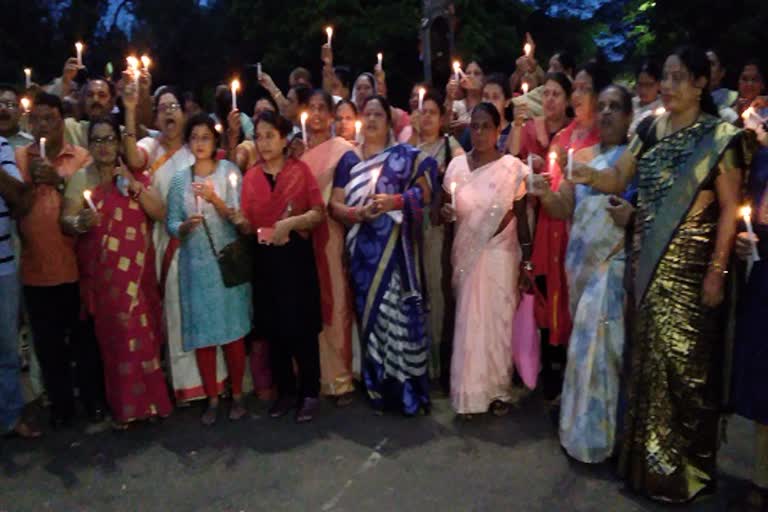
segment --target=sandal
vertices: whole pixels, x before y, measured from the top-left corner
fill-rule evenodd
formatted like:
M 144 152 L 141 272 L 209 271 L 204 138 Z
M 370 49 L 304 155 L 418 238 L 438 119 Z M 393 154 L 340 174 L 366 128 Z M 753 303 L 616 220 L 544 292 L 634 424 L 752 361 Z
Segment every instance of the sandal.
M 201 423 L 205 426 L 211 426 L 215 424 L 217 419 L 218 413 L 218 406 L 213 406 L 209 405 L 206 409 L 201 418 Z
M 229 414 L 229 421 L 235 421 L 239 420 L 248 414 L 248 411 L 243 404 L 242 399 L 233 399 Z

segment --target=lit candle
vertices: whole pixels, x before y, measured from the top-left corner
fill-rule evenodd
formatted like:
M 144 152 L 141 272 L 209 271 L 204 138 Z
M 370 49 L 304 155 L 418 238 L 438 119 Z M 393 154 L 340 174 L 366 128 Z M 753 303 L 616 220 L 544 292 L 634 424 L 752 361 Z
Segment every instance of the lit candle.
M 750 107 L 745 110 L 742 114 L 742 118 L 746 123 L 750 118 L 751 117 L 755 117 L 759 122 L 760 123 L 764 123 L 767 121 L 766 120 L 756 113 L 754 108 L 750 106 Z
M 240 83 L 238 79 L 234 79 L 231 83 L 232 103 L 232 110 L 237 110 L 237 91 L 238 91 L 240 87 Z
M 575 149 L 571 148 L 568 151 L 567 172 L 567 179 L 570 180 L 572 179 L 573 165 L 573 160 L 574 150 Z
M 457 184 L 454 180 L 454 182 L 451 182 L 450 186 L 451 198 L 451 205 L 454 212 L 453 215 L 453 220 L 456 220 L 456 194 L 455 194 L 457 186 Z
M 325 30 L 326 30 L 327 38 L 327 45 L 330 49 L 332 41 L 333 29 L 331 26 L 327 26 Z
M 528 43 L 527 42 L 524 46 L 524 53 L 526 57 L 530 57 L 530 56 L 532 49 L 531 45 Z
M 262 79 L 262 67 L 261 62 L 258 62 L 257 65 L 257 79 L 260 80 Z
M 306 112 L 302 112 L 300 116 L 301 125 L 302 133 L 302 139 L 305 147 L 309 146 L 308 145 L 308 140 L 306 126 L 306 122 L 308 118 L 308 113 Z
M 40 157 L 44 160 L 46 159 L 46 143 L 47 139 L 45 137 L 41 137 L 39 140 Z
M 28 90 L 31 86 L 31 74 L 32 72 L 31 68 L 25 68 L 24 70 L 26 82 L 26 87 Z
M 523 95 L 526 96 L 529 90 L 529 86 L 527 82 L 523 82 L 521 88 L 523 92 Z
M 232 190 L 234 205 L 235 210 L 239 209 L 239 200 L 237 192 L 237 188 L 238 178 L 236 173 L 232 172 L 229 176 L 229 180 Z
M 656 116 L 660 116 L 666 113 L 665 107 L 661 106 L 654 111 L 654 115 Z
M 358 120 L 356 121 L 355 122 L 355 139 L 357 143 L 361 143 L 362 142 L 361 137 L 362 121 Z
M 150 57 L 146 55 L 142 55 L 141 60 L 143 67 L 145 70 L 149 70 L 150 66 L 151 66 L 151 61 Z
M 77 42 L 75 43 L 77 58 L 77 63 L 79 67 L 81 67 L 83 63 L 82 59 L 83 51 L 84 46 L 82 42 Z
M 557 161 L 557 155 L 554 151 L 549 153 L 549 171 L 550 173 L 554 172 L 554 168 L 555 164 Z
M 458 82 L 460 78 L 461 69 L 460 62 L 458 61 L 454 61 L 453 64 L 454 75 L 454 79 Z
M 92 194 L 91 190 L 87 189 L 83 191 L 83 196 L 91 210 L 96 211 L 97 209 L 95 205 L 92 200 Z
M 219 133 L 221 134 L 223 131 L 223 127 L 221 123 L 216 123 L 215 126 L 215 130 Z
M 128 68 L 132 75 L 134 80 L 134 84 L 138 89 L 139 76 L 140 78 L 139 63 L 141 61 L 134 56 L 127 56 L 126 60 Z
M 421 87 L 420 87 L 418 91 L 418 109 L 419 111 L 423 110 L 423 105 L 424 99 L 426 92 L 425 88 Z
M 753 262 L 760 261 L 759 255 L 757 251 L 757 247 L 753 239 L 754 233 L 752 224 L 751 219 L 751 207 L 745 206 L 741 208 L 740 212 L 743 218 L 747 231 L 750 236 L 751 240 L 750 242 L 752 251 L 751 260 Z
M 379 69 L 383 69 L 383 53 L 379 52 L 377 55 L 378 63 L 378 67 Z
M 30 107 L 30 100 L 26 97 L 22 97 L 20 101 L 21 104 L 23 109 L 24 113 L 29 113 Z

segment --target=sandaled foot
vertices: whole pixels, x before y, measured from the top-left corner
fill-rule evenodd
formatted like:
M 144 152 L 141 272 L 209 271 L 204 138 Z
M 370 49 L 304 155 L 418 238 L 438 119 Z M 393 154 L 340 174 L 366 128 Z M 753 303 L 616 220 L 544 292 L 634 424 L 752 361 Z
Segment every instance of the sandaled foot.
M 351 392 L 340 395 L 336 399 L 336 406 L 340 408 L 346 407 L 352 404 L 354 400 L 354 394 Z
M 201 423 L 205 426 L 210 426 L 214 425 L 217 419 L 218 413 L 218 407 L 209 405 L 201 417 Z
M 27 439 L 33 439 L 38 438 L 42 436 L 42 432 L 38 429 L 31 425 L 29 422 L 20 420 L 13 429 L 12 433 L 22 438 Z
M 242 418 L 247 415 L 248 412 L 243 403 L 241 399 L 233 399 L 229 414 L 229 420 L 234 421 L 240 420 Z

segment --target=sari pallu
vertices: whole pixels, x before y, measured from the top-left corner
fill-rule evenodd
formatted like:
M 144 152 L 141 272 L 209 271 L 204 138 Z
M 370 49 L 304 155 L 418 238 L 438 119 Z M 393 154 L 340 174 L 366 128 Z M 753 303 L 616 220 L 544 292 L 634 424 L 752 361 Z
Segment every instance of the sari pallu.
M 630 488 L 655 499 L 671 502 L 686 502 L 714 484 L 722 381 L 722 355 L 724 343 L 724 307 L 708 308 L 701 303 L 701 290 L 715 244 L 719 210 L 713 182 L 722 168 L 728 173 L 739 167 L 739 155 L 733 144 L 739 133 L 737 129 L 703 113 L 693 125 L 663 138 L 653 135 L 664 131 L 652 126 L 650 135 L 633 139 L 629 149 L 636 156 L 639 188 L 633 263 L 635 267 L 635 314 L 625 430 L 620 465 L 620 469 Z M 653 123 L 666 123 L 666 115 Z M 641 123 L 638 134 L 645 131 Z
M 574 211 L 566 257 L 566 269 L 573 326 L 568 345 L 568 355 L 561 401 L 559 435 L 561 444 L 568 454 L 581 462 L 590 463 L 602 462 L 610 457 L 614 449 L 617 425 L 617 412 L 625 334 L 624 311 L 625 295 L 623 281 L 626 260 L 625 245 L 626 229 L 617 226 L 606 209 L 609 205 L 609 196 L 579 184 L 575 190 L 576 206 Z M 601 169 L 613 166 L 627 146 L 618 146 L 592 160 L 591 167 Z
M 100 186 L 94 189 L 92 198 L 102 216 L 101 224 L 87 236 L 93 243 L 83 245 L 90 250 L 91 272 L 87 293 L 104 365 L 106 397 L 115 420 L 124 423 L 157 415 L 168 416 L 172 409 L 163 372 L 160 366 L 160 350 L 163 340 L 160 315 L 161 301 L 155 270 L 155 254 L 151 236 L 151 222 L 137 201 L 123 195 L 112 184 Z M 142 174 L 141 179 L 148 183 L 148 177 Z
M 325 222 L 315 231 L 323 231 L 323 236 L 314 236 L 313 241 L 320 289 L 323 318 L 323 329 L 319 336 L 322 394 L 337 396 L 354 391 L 352 374 L 352 327 L 354 322 L 351 295 L 344 256 L 344 226 L 326 214 Z M 303 153 L 301 159 L 309 167 L 316 179 L 326 208 L 330 199 L 336 167 L 344 153 L 354 150 L 354 146 L 340 137 L 335 137 Z
M 456 234 L 452 250 L 453 280 L 457 298 L 456 320 L 451 369 L 450 395 L 453 408 L 459 414 L 486 413 L 493 401 L 510 402 L 513 371 L 512 338 L 516 335 L 513 331 L 513 320 L 518 301 L 518 282 L 521 251 L 517 236 L 517 219 L 513 217 L 502 230 L 497 233 L 505 216 L 525 193 L 523 180 L 528 171 L 519 160 L 508 155 L 482 167 L 470 171 L 466 156 L 457 157 L 448 169 L 445 183 L 457 183 L 455 197 L 457 208 Z
M 375 409 L 396 408 L 410 415 L 429 408 L 428 350 L 429 346 L 425 323 L 421 252 L 421 240 L 424 200 L 421 188 L 415 184 L 418 179 L 425 178 L 429 187 L 433 186 L 436 173 L 436 162 L 411 146 L 398 144 L 351 168 L 345 187 L 346 205 L 361 207 L 372 193 L 404 194 L 403 210 L 392 211 L 369 222 L 355 224 L 347 234 L 346 243 L 350 259 L 350 272 L 363 349 L 362 375 L 370 398 Z M 370 183 L 376 169 L 379 174 L 378 182 Z

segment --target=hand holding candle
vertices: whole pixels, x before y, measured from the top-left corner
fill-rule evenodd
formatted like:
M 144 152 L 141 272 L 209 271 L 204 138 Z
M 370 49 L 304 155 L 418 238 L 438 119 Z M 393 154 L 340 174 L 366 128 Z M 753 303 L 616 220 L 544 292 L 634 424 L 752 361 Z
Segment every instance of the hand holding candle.
M 98 210 L 92 200 L 92 194 L 91 190 L 87 189 L 83 191 L 83 196 L 87 203 L 90 209 L 94 211 L 94 212 Z
M 151 65 L 151 61 L 150 57 L 146 55 L 142 55 L 141 60 L 144 69 L 148 71 Z
M 760 261 L 760 259 L 754 239 L 754 232 L 751 220 L 752 211 L 750 206 L 745 206 L 740 209 L 740 212 L 743 218 L 747 231 L 750 236 L 752 253 L 751 258 L 752 263 Z
M 378 66 L 377 70 L 382 70 L 383 68 L 383 53 L 379 52 L 377 55 Z
M 422 112 L 423 108 L 424 98 L 426 93 L 426 89 L 424 87 L 420 87 L 418 91 L 418 110 Z
M 453 62 L 454 78 L 455 82 L 459 82 L 461 73 L 462 72 L 460 63 L 458 60 Z
M 306 149 L 308 146 L 308 138 L 306 124 L 308 117 L 308 112 L 302 112 L 300 116 L 301 127 L 302 135 L 302 140 Z
M 27 114 L 29 113 L 31 104 L 30 99 L 26 97 L 22 97 L 20 101 L 22 108 L 24 113 Z

